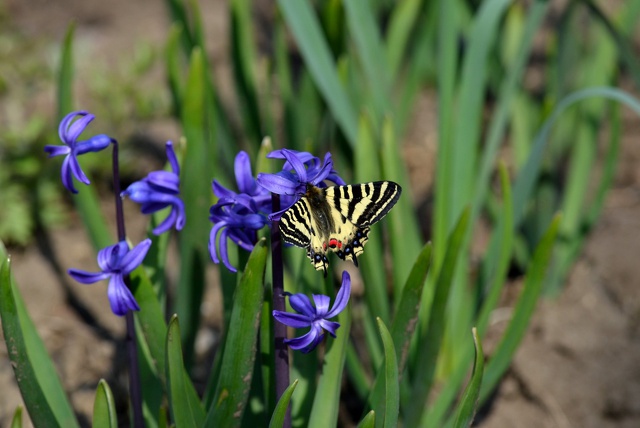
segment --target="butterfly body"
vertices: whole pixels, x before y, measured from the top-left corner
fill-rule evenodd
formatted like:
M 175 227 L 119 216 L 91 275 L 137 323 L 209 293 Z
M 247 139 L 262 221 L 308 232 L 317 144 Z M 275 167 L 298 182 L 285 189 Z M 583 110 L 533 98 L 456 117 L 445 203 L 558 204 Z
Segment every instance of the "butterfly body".
M 357 267 L 357 258 L 362 252 L 368 238 L 370 226 L 383 218 L 398 200 L 402 189 L 398 184 L 388 181 L 380 181 L 361 184 L 321 188 L 308 184 L 305 195 L 297 202 L 284 212 L 280 220 L 280 230 L 286 242 L 306 249 L 309 257 L 316 270 L 322 270 L 326 273 L 328 263 L 327 252 L 331 251 L 344 260 L 352 260 Z

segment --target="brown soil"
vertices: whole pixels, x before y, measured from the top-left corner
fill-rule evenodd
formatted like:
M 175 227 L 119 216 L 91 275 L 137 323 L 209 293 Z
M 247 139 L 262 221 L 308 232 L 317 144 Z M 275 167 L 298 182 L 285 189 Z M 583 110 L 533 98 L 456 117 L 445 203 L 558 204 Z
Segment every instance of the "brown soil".
M 640 224 L 640 149 L 634 141 L 639 133 L 632 123 L 627 123 L 615 188 L 609 195 L 601 220 L 591 236 L 570 277 L 564 293 L 555 301 L 542 301 L 510 370 L 491 403 L 479 416 L 479 425 L 490 427 L 640 427 L 640 295 L 637 291 L 640 275 L 640 242 L 637 238 Z M 89 423 L 96 384 L 102 376 L 110 380 L 117 396 L 124 379 L 113 379 L 113 375 L 124 363 L 124 352 L 113 343 L 121 343 L 125 322 L 112 315 L 108 307 L 104 285 L 83 286 L 56 274 L 55 267 L 95 269 L 95 259 L 83 230 L 77 226 L 52 232 L 49 236 L 54 253 L 45 252 L 46 236 L 39 235 L 39 245 L 12 251 L 13 271 L 32 317 L 53 359 L 74 406 L 85 422 Z M 83 71 L 90 63 L 111 64 L 133 52 L 132 40 L 145 40 L 158 46 L 164 42 L 167 24 L 163 2 L 147 0 L 131 2 L 120 0 L 110 2 L 82 1 L 8 0 L 5 7 L 14 25 L 27 36 L 50 40 L 50 48 L 56 51 L 69 21 L 77 21 L 76 38 L 80 54 L 76 55 L 79 81 L 87 78 Z M 225 1 L 203 2 L 211 54 L 218 64 L 228 64 L 224 48 L 227 30 Z M 7 426 L 14 410 L 21 402 L 3 339 L 0 343 L 0 426 Z M 418 102 L 434 126 L 427 128 L 423 119 L 412 133 L 416 138 L 407 155 L 408 160 L 433 154 L 432 144 L 435 126 L 433 96 L 426 95 Z M 127 216 L 136 223 L 130 228 L 138 233 L 144 228 L 142 217 L 133 206 L 129 206 Z M 40 103 L 53 115 L 53 93 L 42 93 Z M 424 181 L 414 185 L 421 197 L 429 189 Z M 213 340 L 210 330 L 202 339 L 207 345 Z M 177 135 L 158 135 L 158 143 Z M 174 123 L 161 129 L 176 132 Z M 221 65 L 220 74 L 228 73 L 228 67 Z M 204 309 L 215 313 L 210 304 Z

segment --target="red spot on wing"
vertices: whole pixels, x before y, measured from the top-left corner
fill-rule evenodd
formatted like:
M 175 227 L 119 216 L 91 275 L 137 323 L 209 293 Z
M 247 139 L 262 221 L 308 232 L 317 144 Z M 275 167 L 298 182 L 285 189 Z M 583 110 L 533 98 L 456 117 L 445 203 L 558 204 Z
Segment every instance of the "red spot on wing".
M 334 248 L 335 248 L 340 245 L 341 247 L 341 243 L 337 240 L 338 239 L 332 238 L 329 241 L 329 247 Z

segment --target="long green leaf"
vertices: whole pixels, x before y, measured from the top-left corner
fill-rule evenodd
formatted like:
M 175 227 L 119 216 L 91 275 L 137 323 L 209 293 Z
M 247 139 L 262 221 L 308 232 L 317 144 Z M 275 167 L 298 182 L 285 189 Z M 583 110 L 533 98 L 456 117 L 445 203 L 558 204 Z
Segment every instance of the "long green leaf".
M 182 198 L 185 203 L 186 223 L 180 234 L 180 248 L 181 264 L 176 311 L 183 325 L 181 333 L 185 351 L 185 359 L 188 368 L 193 356 L 193 347 L 200 320 L 200 312 L 196 310 L 200 305 L 204 288 L 204 269 L 209 260 L 206 237 L 211 227 L 205 214 L 209 209 L 210 189 L 213 171 L 208 163 L 210 150 L 208 145 L 213 135 L 210 128 L 213 124 L 208 122 L 207 105 L 205 98 L 207 87 L 205 72 L 205 64 L 202 51 L 197 48 L 193 50 L 182 112 L 182 124 L 187 143 L 181 179 Z
M 473 327 L 472 332 L 475 349 L 475 357 L 473 369 L 470 381 L 462 396 L 454 424 L 453 426 L 457 428 L 465 428 L 471 426 L 476 411 L 484 370 L 484 357 L 481 342 L 478 336 L 477 330 Z
M 230 427 L 239 426 L 242 419 L 242 415 L 247 402 L 255 363 L 257 344 L 257 337 L 264 293 L 264 275 L 268 251 L 265 240 L 261 239 L 255 246 L 248 260 L 247 265 L 235 293 L 234 304 L 229 325 L 228 336 L 226 340 L 220 375 L 212 408 L 208 413 L 205 426 L 211 427 L 220 426 Z
M 11 423 L 10 428 L 22 428 L 23 424 L 22 422 L 22 418 L 23 408 L 20 406 L 18 406 L 15 411 L 13 415 Z
M 12 279 L 10 269 L 10 262 L 3 244 L 0 241 L 0 258 L 2 265 L 0 272 L 0 313 L 5 340 L 17 382 L 30 417 L 35 426 L 47 426 L 51 424 L 68 427 L 79 427 L 76 418 L 59 379 L 54 366 L 41 339 L 38 334 L 32 321 L 27 312 L 18 289 Z
M 356 112 L 348 97 L 347 92 L 342 85 L 339 77 L 327 43 L 323 35 L 317 18 L 308 2 L 296 0 L 278 0 L 278 4 L 288 25 L 292 32 L 299 47 L 302 56 L 313 78 L 325 101 L 331 110 L 334 117 L 351 146 L 356 145 L 358 121 Z
M 338 413 L 340 406 L 340 392 L 342 383 L 343 371 L 349 339 L 351 324 L 351 303 L 338 315 L 338 321 L 340 324 L 340 328 L 337 333 L 337 338 L 331 341 L 325 356 L 322 373 L 318 381 L 313 404 L 309 419 L 308 427 L 311 428 L 335 427 L 338 420 Z
M 344 4 L 350 32 L 353 37 L 356 46 L 355 50 L 362 64 L 367 81 L 367 94 L 371 94 L 372 101 L 376 114 L 376 119 L 380 120 L 392 108 L 389 97 L 389 92 L 391 80 L 386 65 L 386 57 L 383 44 L 378 30 L 379 26 L 375 19 L 373 8 L 368 2 L 360 1 L 345 1 Z
M 394 347 L 397 352 L 398 368 L 401 378 L 408 358 L 410 345 L 413 334 L 418 323 L 419 306 L 421 301 L 424 284 L 431 265 L 431 261 L 432 247 L 431 243 L 427 243 L 418 256 L 414 264 L 408 279 L 403 289 L 402 297 L 395 314 L 391 327 L 391 335 L 393 339 Z M 383 389 L 384 382 L 383 371 L 379 371 L 374 384 L 369 401 L 372 408 L 377 409 L 381 407 L 380 402 L 384 400 Z
M 493 390 L 509 365 L 518 346 L 523 338 L 541 292 L 545 275 L 547 271 L 561 218 L 561 216 L 557 215 L 542 238 L 534 254 L 528 271 L 523 290 L 514 308 L 513 315 L 508 327 L 487 366 L 485 378 L 480 395 L 480 401 L 483 402 Z
M 182 348 L 180 338 L 180 330 L 178 318 L 175 314 L 170 320 L 167 333 L 166 348 L 166 374 L 168 386 L 169 398 L 169 403 L 173 420 L 177 428 L 188 427 L 201 427 L 205 419 L 205 413 L 199 401 L 193 400 L 188 390 L 188 383 L 190 383 L 185 371 L 182 353 Z
M 412 380 L 412 389 L 410 402 L 406 403 L 407 407 L 406 426 L 412 427 L 417 426 L 422 416 L 427 397 L 433 382 L 438 353 L 444 334 L 445 313 L 458 258 L 470 216 L 470 209 L 466 208 L 460 217 L 449 238 L 447 248 L 442 267 L 435 285 L 435 290 L 426 329 L 420 337 L 413 366 L 415 374 Z
M 285 417 L 289 404 L 291 398 L 299 381 L 296 379 L 284 392 L 278 401 L 278 402 L 273 413 L 269 424 L 269 428 L 279 428 L 283 427 Z
M 376 425 L 380 427 L 389 428 L 394 428 L 397 426 L 399 413 L 399 381 L 398 364 L 395 349 L 391 335 L 381 319 L 378 319 L 378 325 L 382 339 L 385 357 L 384 360 L 384 372 L 385 398 L 383 402 L 384 407 L 374 409 L 380 417 L 376 418 Z
M 112 392 L 109 386 L 105 380 L 101 379 L 98 384 L 95 397 L 93 411 L 93 417 L 92 424 L 93 428 L 117 428 L 118 426 L 115 404 L 115 400 Z
M 375 426 L 375 411 L 371 410 L 365 415 L 358 425 L 357 428 L 374 428 Z

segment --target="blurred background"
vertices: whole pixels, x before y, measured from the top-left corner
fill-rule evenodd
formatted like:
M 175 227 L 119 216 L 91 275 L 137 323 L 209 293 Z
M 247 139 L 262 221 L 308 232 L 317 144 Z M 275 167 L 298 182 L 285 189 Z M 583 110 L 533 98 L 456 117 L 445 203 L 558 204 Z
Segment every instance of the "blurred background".
M 122 158 L 125 185 L 162 166 L 165 140 L 178 141 L 183 134 L 175 113 L 164 56 L 172 20 L 166 2 L 155 0 L 124 1 L 70 0 L 0 0 L 0 239 L 7 243 L 13 260 L 13 271 L 34 322 L 50 353 L 73 404 L 84 422 L 89 422 L 97 378 L 107 377 L 116 395 L 126 393 L 120 373 L 125 364 L 124 351 L 113 344 L 123 336 L 124 324 L 109 312 L 102 286 L 81 286 L 63 274 L 68 267 L 93 270 L 96 264 L 88 237 L 58 179 L 59 163 L 45 161 L 44 144 L 57 144 L 56 77 L 63 41 L 70 24 L 74 22 L 74 105 L 97 115 L 91 129 L 114 136 L 124 144 Z M 640 238 L 640 118 L 624 107 L 620 112 L 620 148 L 614 178 L 597 222 L 564 273 L 558 275 L 561 286 L 540 302 L 526 336 L 500 386 L 480 412 L 476 424 L 489 427 L 640 427 Z M 612 84 L 639 96 L 638 84 L 624 55 L 640 56 L 640 26 L 635 23 L 639 8 L 625 1 L 597 1 L 592 6 L 625 29 L 624 54 L 621 47 L 594 48 L 609 37 L 594 17 L 590 2 L 551 0 L 522 77 L 522 99 L 512 107 L 513 121 L 530 122 L 513 125 L 507 139 L 518 140 L 518 131 L 539 127 L 539 118 L 549 113 L 553 90 L 583 78 L 578 71 L 562 75 L 566 63 L 573 64 L 586 73 L 591 67 Z M 438 115 L 437 66 L 426 64 L 401 133 L 401 156 L 408 169 L 411 191 L 406 193 L 418 214 L 423 239 L 431 239 L 438 140 Z M 227 110 L 232 129 L 242 125 L 242 109 L 237 107 L 230 30 L 229 2 L 218 0 L 202 0 L 200 4 L 208 62 L 219 98 Z M 569 143 L 562 143 L 539 180 L 538 206 L 542 211 L 553 212 L 569 178 L 574 153 Z M 273 23 L 279 13 L 270 1 L 255 1 L 251 7 L 258 67 L 266 68 L 273 51 Z M 490 356 L 492 332 L 498 337 L 514 302 L 527 253 L 526 233 L 510 269 L 511 282 L 491 320 L 491 328 L 485 340 L 485 352 Z M 217 340 L 220 317 L 219 290 L 208 287 L 201 310 L 203 323 L 195 344 L 196 358 L 204 358 Z M 0 344 L 0 425 L 6 426 L 21 400 L 3 339 Z M 499 46 L 494 62 L 514 54 L 509 39 L 534 2 L 518 1 L 512 3 L 497 36 Z M 106 211 L 112 209 L 109 165 L 96 156 L 83 156 L 83 166 L 95 182 Z M 126 204 L 128 232 L 134 242 L 145 234 L 146 221 L 133 205 Z M 499 155 L 512 171 L 524 162 L 527 153 L 515 143 L 504 147 Z M 258 81 L 261 99 L 276 106 L 275 120 L 283 115 L 279 91 Z M 498 91 L 487 90 L 481 124 L 489 122 Z M 471 256 L 486 248 L 487 235 L 480 226 L 474 233 Z M 596 125 L 595 139 L 608 139 L 612 125 L 608 122 Z M 295 64 L 302 61 L 290 36 L 286 42 Z M 239 146 L 256 147 L 259 141 L 248 133 Z M 565 129 L 557 140 L 570 140 L 577 127 Z M 574 49 L 561 45 L 568 33 L 574 36 Z M 468 10 L 476 11 L 482 1 L 467 1 Z M 275 142 L 288 131 L 275 126 Z M 489 75 L 487 79 L 497 88 L 501 77 Z M 603 165 L 594 162 L 593 173 L 598 174 Z M 558 191 L 546 189 L 545 182 L 557 187 Z

